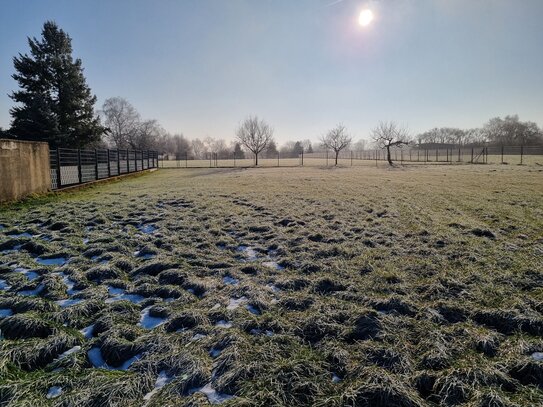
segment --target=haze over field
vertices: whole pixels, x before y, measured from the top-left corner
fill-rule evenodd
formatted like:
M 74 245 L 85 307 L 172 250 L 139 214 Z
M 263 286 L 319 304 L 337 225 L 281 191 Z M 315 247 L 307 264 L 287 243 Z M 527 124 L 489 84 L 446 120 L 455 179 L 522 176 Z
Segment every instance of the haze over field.
M 407 124 L 414 134 L 438 126 L 468 128 L 479 127 L 491 117 L 517 113 L 521 119 L 542 124 L 543 88 L 543 57 L 541 53 L 543 2 L 536 0 L 516 1 L 496 0 L 491 2 L 410 0 L 376 1 L 195 1 L 177 2 L 117 1 L 113 2 L 25 1 L 3 0 L 0 18 L 0 51 L 4 57 L 0 62 L 0 126 L 6 129 L 10 124 L 9 109 L 13 102 L 7 95 L 18 86 L 8 75 L 14 72 L 11 56 L 27 52 L 26 36 L 39 36 L 45 20 L 55 20 L 73 39 L 74 54 L 82 59 L 88 84 L 98 97 L 97 108 L 109 97 L 120 96 L 127 98 L 145 118 L 154 118 L 171 133 L 182 133 L 189 138 L 211 137 L 232 140 L 238 122 L 249 114 L 259 114 L 274 126 L 276 141 L 311 139 L 315 141 L 329 128 L 342 121 L 356 139 L 365 138 L 379 120 L 393 120 Z M 371 10 L 372 17 L 365 26 L 361 24 L 361 10 Z

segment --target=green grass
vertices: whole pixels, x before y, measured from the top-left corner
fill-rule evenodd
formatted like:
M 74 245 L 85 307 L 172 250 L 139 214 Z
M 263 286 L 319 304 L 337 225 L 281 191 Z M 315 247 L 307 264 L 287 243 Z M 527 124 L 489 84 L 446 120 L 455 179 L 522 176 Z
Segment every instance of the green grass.
M 304 406 L 530 406 L 543 404 L 543 362 L 533 359 L 533 352 L 543 352 L 543 171 L 536 166 L 408 166 L 395 168 L 366 166 L 241 169 L 165 169 L 136 178 L 40 197 L 0 207 L 0 251 L 21 245 L 21 250 L 0 253 L 0 278 L 12 287 L 0 292 L 0 309 L 12 309 L 13 315 L 0 319 L 7 338 L 0 341 L 0 405 L 157 406 L 208 405 L 207 396 L 195 390 L 211 382 L 216 391 L 236 397 L 225 399 L 224 405 L 249 406 L 297 405 Z M 116 366 L 135 355 L 139 357 L 125 372 L 93 368 L 86 353 L 97 346 L 108 364 Z M 165 322 L 149 330 L 137 325 L 146 309 Z M 35 257 L 66 256 L 71 260 L 63 266 L 37 265 Z M 110 286 L 139 297 L 136 304 L 125 300 L 111 302 Z M 171 380 L 145 400 L 160 372 L 166 372 Z M 35 270 L 37 278 L 29 281 L 15 266 Z M 16 292 L 42 286 L 37 296 L 23 297 Z M 63 387 L 59 397 L 45 398 L 51 386 Z M 93 336 L 85 339 L 79 330 L 94 324 Z M 56 302 L 68 298 L 83 300 L 64 308 Z M 156 226 L 154 233 L 141 233 L 141 224 Z M 8 238 L 7 234 L 29 232 L 33 237 Z M 81 349 L 60 360 L 59 355 L 76 346 Z M 68 292 L 62 276 L 68 277 L 76 292 Z M 252 253 L 239 250 L 240 244 L 252 248 Z

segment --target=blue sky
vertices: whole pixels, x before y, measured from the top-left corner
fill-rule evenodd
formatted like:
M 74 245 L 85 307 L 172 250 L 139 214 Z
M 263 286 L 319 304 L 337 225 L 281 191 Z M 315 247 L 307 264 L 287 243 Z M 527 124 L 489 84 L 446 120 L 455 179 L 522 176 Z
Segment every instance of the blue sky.
M 250 114 L 256 114 L 273 124 L 278 142 L 309 138 L 315 140 L 338 122 L 344 123 L 355 138 L 368 138 L 370 130 L 380 120 L 394 120 L 407 125 L 414 134 L 436 126 L 477 127 L 492 117 L 518 113 L 521 119 L 543 123 L 543 0 L 347 0 L 336 2 L 332 0 L 195 0 L 191 1 L 91 0 L 0 0 L 0 126 L 9 127 L 11 100 L 7 95 L 14 89 L 12 56 L 28 52 L 27 36 L 39 36 L 45 20 L 54 20 L 72 37 L 75 56 L 82 58 L 88 83 L 98 98 L 97 109 L 107 97 L 120 96 L 127 98 L 145 118 L 156 119 L 169 131 L 182 133 L 191 138 L 211 136 L 231 139 L 238 122 Z M 358 14 L 364 7 L 373 10 L 376 19 L 367 27 L 357 25 Z

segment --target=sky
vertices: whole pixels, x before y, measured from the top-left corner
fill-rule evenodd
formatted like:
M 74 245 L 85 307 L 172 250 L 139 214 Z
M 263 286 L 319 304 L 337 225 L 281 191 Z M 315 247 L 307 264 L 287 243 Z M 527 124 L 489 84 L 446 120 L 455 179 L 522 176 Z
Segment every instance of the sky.
M 11 76 L 14 72 L 12 56 L 28 52 L 27 37 L 39 37 L 44 21 L 53 20 L 71 36 L 74 56 L 82 59 L 87 82 L 98 99 L 96 109 L 109 97 L 120 96 L 131 102 L 145 119 L 156 119 L 170 133 L 182 133 L 189 138 L 206 137 L 233 139 L 237 125 L 249 115 L 257 115 L 273 126 L 276 141 L 309 139 L 316 140 L 337 124 L 343 122 L 354 139 L 367 138 L 379 121 L 392 120 L 408 127 L 413 135 L 435 127 L 478 128 L 492 117 L 519 114 L 520 118 L 543 125 L 543 0 L 199 0 L 174 1 L 170 0 L 0 0 L 0 127 L 9 127 L 12 102 L 8 95 L 18 86 Z M 372 10 L 375 19 L 365 28 L 357 22 L 363 9 Z

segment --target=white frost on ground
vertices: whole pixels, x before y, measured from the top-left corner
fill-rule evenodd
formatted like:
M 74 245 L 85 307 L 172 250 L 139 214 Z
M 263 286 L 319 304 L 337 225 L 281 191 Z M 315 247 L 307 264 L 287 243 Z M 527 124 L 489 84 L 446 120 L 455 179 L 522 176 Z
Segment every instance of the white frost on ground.
M 136 304 L 144 300 L 145 298 L 139 295 L 135 294 L 126 294 L 125 290 L 121 288 L 117 288 L 108 286 L 108 290 L 110 297 L 104 302 L 110 303 L 123 300 L 127 300 Z
M 61 395 L 62 391 L 62 388 L 58 386 L 54 386 L 50 388 L 46 396 L 47 399 L 55 398 Z
M 149 401 L 156 392 L 167 384 L 172 381 L 174 377 L 172 376 L 167 375 L 166 371 L 160 371 L 155 383 L 154 389 L 146 394 L 143 398 L 144 400 Z M 144 404 L 147 405 L 147 403 Z
M 244 296 L 241 297 L 237 299 L 235 298 L 230 298 L 229 303 L 226 308 L 229 310 L 233 310 L 237 308 L 242 304 L 248 301 L 246 297 Z
M 80 351 L 81 350 L 81 346 L 74 346 L 74 347 L 64 352 L 60 355 L 59 355 L 58 359 L 61 359 L 66 357 L 72 354 Z
M 154 317 L 149 315 L 149 311 L 151 307 L 150 306 L 145 308 L 141 311 L 140 322 L 137 324 L 145 329 L 152 329 L 164 323 L 167 319 L 168 318 Z
M 232 323 L 224 320 L 221 320 L 216 323 L 217 328 L 218 327 L 225 328 L 230 328 L 232 327 Z
M 205 394 L 210 404 L 219 404 L 227 401 L 233 398 L 234 396 L 217 392 L 213 387 L 211 382 L 202 387 L 194 388 L 189 390 L 189 394 L 192 394 L 198 392 Z
M 59 306 L 63 308 L 71 306 L 79 303 L 85 300 L 81 299 L 72 299 L 68 298 L 70 299 L 57 300 L 56 302 Z
M 253 261 L 257 260 L 258 256 L 258 255 L 257 251 L 253 248 L 249 246 L 243 245 L 239 245 L 236 250 L 242 252 L 246 258 L 247 261 Z
M 7 282 L 6 280 L 2 279 L 0 279 L 0 290 L 6 290 L 6 291 L 10 289 L 11 287 Z
M 91 339 L 93 336 L 94 324 L 92 324 L 80 330 L 80 331 L 84 336 L 87 339 Z
M 26 268 L 22 267 L 17 267 L 13 270 L 16 272 L 22 273 L 27 279 L 31 281 L 38 278 L 40 275 L 37 273 Z
M 101 351 L 99 347 L 92 347 L 87 353 L 89 359 L 93 366 L 97 368 L 101 368 L 109 370 L 127 370 L 131 364 L 138 360 L 142 355 L 136 355 L 129 359 L 124 362 L 118 367 L 113 367 L 109 366 L 103 358 Z
M 230 276 L 227 276 L 223 277 L 223 282 L 228 285 L 237 285 L 239 282 L 239 280 Z

